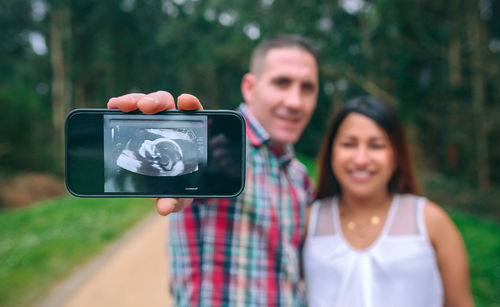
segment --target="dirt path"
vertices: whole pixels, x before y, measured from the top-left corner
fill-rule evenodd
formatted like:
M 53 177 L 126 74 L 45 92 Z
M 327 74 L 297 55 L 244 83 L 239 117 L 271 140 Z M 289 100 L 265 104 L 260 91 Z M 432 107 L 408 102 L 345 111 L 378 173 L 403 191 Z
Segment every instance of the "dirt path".
M 167 265 L 166 242 L 167 218 L 159 216 L 155 213 L 144 220 L 121 239 L 110 247 L 90 263 L 56 287 L 45 301 L 41 303 L 40 307 L 83 307 L 118 306 L 123 307 L 134 306 L 171 306 L 167 283 Z

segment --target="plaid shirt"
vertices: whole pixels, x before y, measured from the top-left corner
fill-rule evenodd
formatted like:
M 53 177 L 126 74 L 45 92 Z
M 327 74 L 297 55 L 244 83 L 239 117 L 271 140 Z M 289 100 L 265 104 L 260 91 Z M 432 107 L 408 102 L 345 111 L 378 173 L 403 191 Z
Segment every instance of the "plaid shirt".
M 237 198 L 196 200 L 193 204 L 182 211 L 170 216 L 170 258 L 171 290 L 174 300 L 178 306 L 303 306 L 305 301 L 303 293 L 300 289 L 299 250 L 304 235 L 305 221 L 305 207 L 312 201 L 313 188 L 303 165 L 295 159 L 291 146 L 281 151 L 269 145 L 269 135 L 251 114 L 245 105 L 241 105 L 238 109 L 246 119 L 247 127 L 247 156 L 246 185 L 244 191 Z

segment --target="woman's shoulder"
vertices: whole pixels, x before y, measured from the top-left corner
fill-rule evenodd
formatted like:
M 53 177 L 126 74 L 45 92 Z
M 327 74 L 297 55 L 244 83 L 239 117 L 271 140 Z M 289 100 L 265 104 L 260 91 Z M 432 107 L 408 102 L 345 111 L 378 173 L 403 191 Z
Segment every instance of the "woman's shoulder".
M 419 204 L 423 206 L 424 217 L 426 222 L 427 226 L 437 224 L 444 222 L 449 219 L 448 215 L 444 209 L 441 206 L 430 200 L 426 197 L 421 195 L 413 194 L 396 194 L 399 198 L 399 202 L 402 203 L 406 202 L 410 203 Z
M 446 240 L 450 233 L 457 232 L 456 227 L 451 219 L 448 214 L 443 207 L 434 202 L 430 200 L 426 200 L 424 211 L 424 217 L 428 235 L 430 239 L 435 247 L 436 243 L 442 240 Z
M 315 199 L 313 203 L 307 208 L 306 215 L 306 237 L 311 224 L 315 230 L 317 222 L 322 223 L 317 219 L 324 220 L 318 216 L 331 216 L 333 207 L 337 205 L 337 196 L 331 196 L 319 199 Z M 331 224 L 331 221 L 328 223 Z
M 408 193 L 395 193 L 394 196 L 399 198 L 399 202 L 404 202 L 417 203 L 422 202 L 426 203 L 428 200 L 426 197 L 421 195 Z
M 440 219 L 444 216 L 446 216 L 446 213 L 442 207 L 430 200 L 426 197 L 422 195 L 406 193 L 402 193 L 400 194 L 394 194 L 399 198 L 399 202 L 402 203 L 406 202 L 411 203 L 418 204 L 424 207 L 424 211 L 426 215 L 430 215 L 431 218 L 435 218 Z
M 425 200 L 424 214 L 426 221 L 428 221 L 433 224 L 436 223 L 441 223 L 446 220 L 449 220 L 448 214 L 446 212 L 441 206 L 432 201 L 428 199 Z
M 331 196 L 325 197 L 320 199 L 316 198 L 311 205 L 312 206 L 316 207 L 331 206 L 336 205 L 338 197 L 339 196 L 333 195 L 335 196 Z

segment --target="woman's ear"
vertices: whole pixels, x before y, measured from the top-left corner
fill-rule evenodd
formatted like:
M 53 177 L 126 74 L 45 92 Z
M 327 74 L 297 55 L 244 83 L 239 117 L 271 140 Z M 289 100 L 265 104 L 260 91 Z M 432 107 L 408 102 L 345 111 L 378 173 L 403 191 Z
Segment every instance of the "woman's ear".
M 253 91 L 255 84 L 256 80 L 255 76 L 251 73 L 247 73 L 243 76 L 241 84 L 241 90 L 243 98 L 247 104 L 251 103 L 253 100 Z

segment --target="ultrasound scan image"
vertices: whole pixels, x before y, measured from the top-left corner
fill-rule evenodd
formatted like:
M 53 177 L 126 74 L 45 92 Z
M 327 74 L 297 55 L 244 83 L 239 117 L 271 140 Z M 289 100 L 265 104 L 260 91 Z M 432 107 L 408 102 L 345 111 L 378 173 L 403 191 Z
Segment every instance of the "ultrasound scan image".
M 145 115 L 106 115 L 104 122 L 104 146 L 105 184 L 104 188 L 105 192 L 137 192 L 153 188 L 151 184 L 153 178 L 160 178 L 164 180 L 197 173 L 207 162 L 207 124 L 206 117 L 191 118 L 187 115 L 180 116 L 172 115 L 166 121 L 166 116 Z
M 162 130 L 158 129 L 146 129 L 130 139 L 115 163 L 120 167 L 135 173 L 151 176 L 178 176 L 194 172 L 198 170 L 198 165 L 197 146 L 193 134 L 188 130 L 180 130 L 166 129 Z M 148 139 L 143 138 L 148 135 Z

